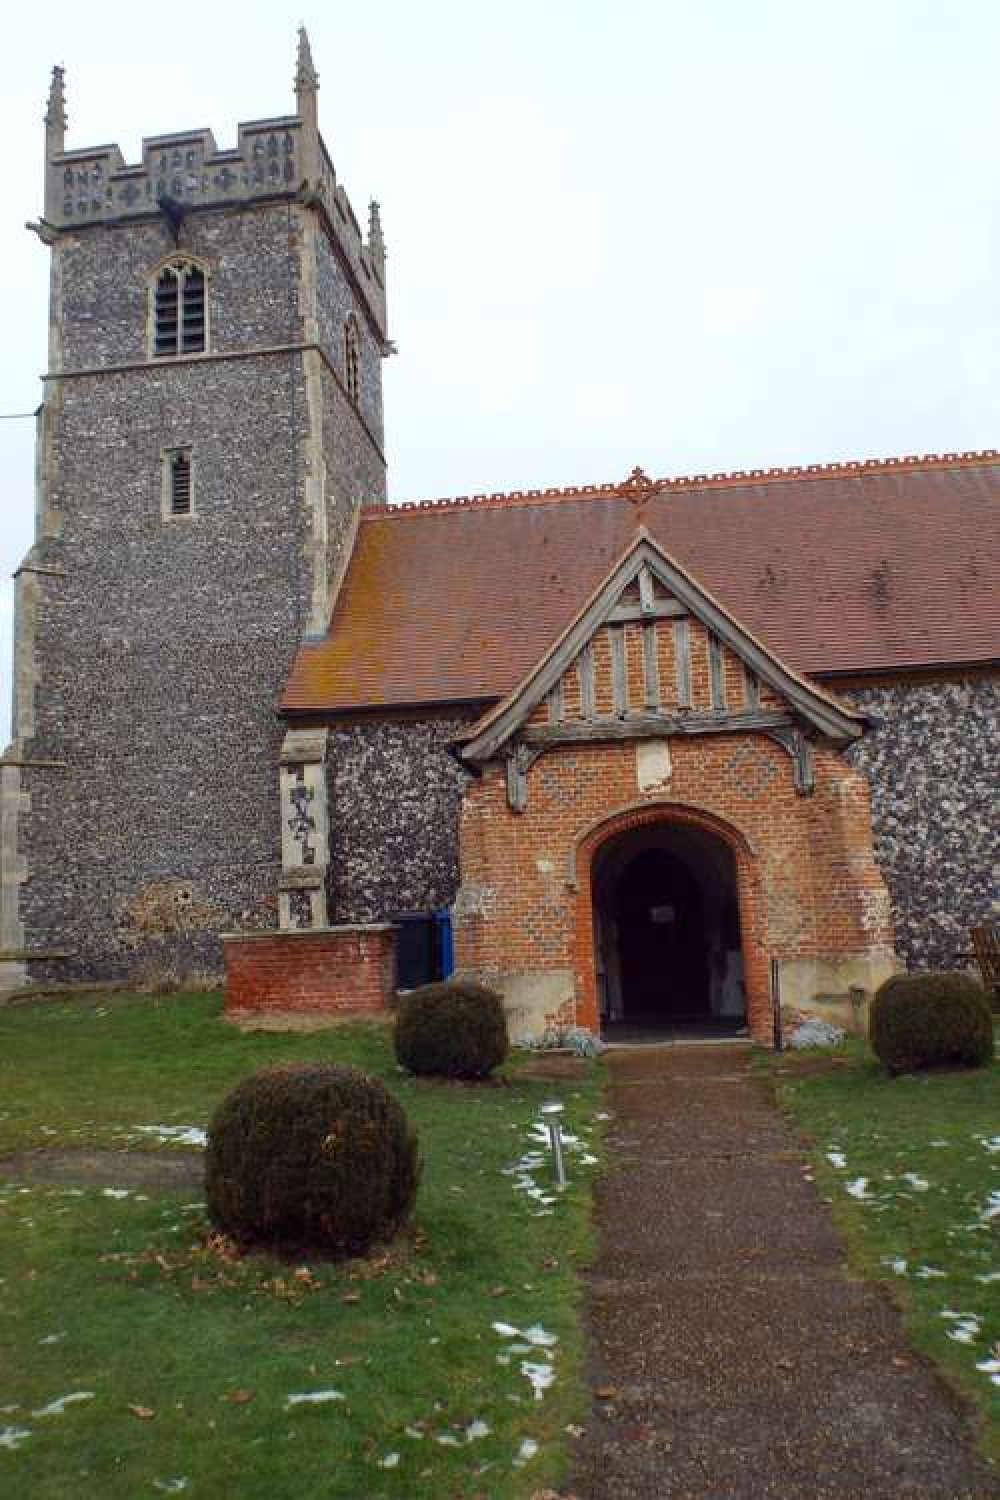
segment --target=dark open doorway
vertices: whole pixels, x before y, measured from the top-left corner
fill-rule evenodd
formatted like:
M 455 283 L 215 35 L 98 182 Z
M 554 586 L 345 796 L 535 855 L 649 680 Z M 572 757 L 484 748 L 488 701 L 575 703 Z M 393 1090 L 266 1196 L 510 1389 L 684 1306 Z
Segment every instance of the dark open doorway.
M 595 860 L 593 875 L 595 937 L 602 1024 L 606 1034 L 738 1033 L 746 1024 L 735 861 L 727 844 L 713 835 L 690 826 L 665 822 L 632 830 L 603 846 Z

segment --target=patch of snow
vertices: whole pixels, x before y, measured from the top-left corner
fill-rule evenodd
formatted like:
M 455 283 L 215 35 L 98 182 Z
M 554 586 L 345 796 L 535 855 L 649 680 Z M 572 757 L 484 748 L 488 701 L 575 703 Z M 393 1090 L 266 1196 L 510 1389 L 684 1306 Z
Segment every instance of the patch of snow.
M 333 1389 L 326 1389 L 312 1392 L 291 1394 L 286 1398 L 284 1410 L 288 1410 L 297 1405 L 318 1404 L 346 1400 L 345 1394 Z
M 522 1336 L 531 1345 L 543 1347 L 552 1347 L 558 1342 L 557 1336 L 547 1331 L 540 1324 L 535 1324 L 524 1330 Z
M 62 1331 L 57 1333 L 53 1333 L 43 1337 L 38 1340 L 38 1345 L 52 1345 L 57 1343 L 66 1337 L 66 1332 Z
M 539 1324 L 534 1324 L 523 1330 L 504 1322 L 494 1322 L 492 1326 L 495 1332 L 502 1337 L 524 1341 L 521 1345 L 512 1345 L 513 1352 L 527 1352 L 533 1347 L 551 1347 L 558 1343 L 558 1337 L 546 1330 Z
M 976 1138 L 988 1152 L 993 1153 L 1000 1152 L 1000 1134 L 989 1138 L 981 1137 Z
M 412 1426 L 407 1426 L 404 1430 L 406 1436 L 412 1440 L 423 1440 L 426 1435 L 422 1430 Z
M 990 1195 L 981 1213 L 981 1218 L 984 1222 L 988 1222 L 1000 1216 L 1000 1190 L 994 1190 Z
M 521 1372 L 528 1380 L 533 1388 L 535 1399 L 539 1401 L 543 1399 L 544 1393 L 555 1381 L 555 1371 L 551 1364 L 544 1364 L 527 1361 L 521 1361 Z
M 928 1143 L 930 1147 L 939 1149 L 948 1147 L 950 1143 L 946 1139 L 937 1138 L 932 1140 Z
M 871 1200 L 871 1195 L 867 1190 L 867 1177 L 861 1176 L 846 1185 L 847 1192 L 853 1197 L 859 1200 Z
M 103 1196 L 117 1200 L 126 1199 L 129 1195 L 129 1190 L 109 1187 L 102 1190 Z
M 177 1493 L 181 1492 L 187 1488 L 190 1480 L 186 1477 L 162 1478 L 153 1478 L 153 1486 L 159 1490 L 169 1493 Z
M 963 1344 L 972 1344 L 981 1332 L 981 1320 L 978 1314 L 959 1312 L 949 1308 L 941 1311 L 940 1316 L 944 1319 L 953 1322 L 953 1327 L 947 1331 L 947 1338 Z
M 536 1455 L 538 1451 L 538 1445 L 536 1441 L 527 1437 L 522 1442 L 516 1456 L 513 1461 L 516 1467 L 522 1467 Z
M 0 1429 L 0 1448 L 6 1448 L 11 1451 L 15 1451 L 18 1447 L 32 1435 L 31 1429 L 7 1426 Z
M 460 1446 L 458 1437 L 451 1433 L 444 1433 L 437 1436 L 435 1440 L 439 1444 L 445 1446 Z
M 132 1133 L 149 1135 L 162 1141 L 203 1148 L 207 1142 L 206 1130 L 192 1126 L 153 1125 L 133 1126 Z
M 32 1411 L 31 1415 L 36 1418 L 41 1418 L 53 1415 L 60 1415 L 64 1414 L 66 1407 L 70 1405 L 90 1400 L 94 1398 L 95 1393 L 91 1391 L 76 1391 L 55 1399 L 42 1408 Z
M 904 1179 L 917 1191 L 923 1192 L 928 1190 L 930 1186 L 928 1180 L 913 1172 L 907 1172 L 902 1174 Z
M 920 1279 L 945 1278 L 947 1273 L 935 1267 L 927 1265 L 922 1265 L 916 1269 L 914 1275 Z
M 1000 1281 L 1000 1271 L 995 1271 L 976 1275 L 975 1279 L 979 1282 L 985 1284 L 989 1284 Z
M 902 1258 L 882 1257 L 882 1264 L 888 1266 L 896 1275 L 903 1276 L 907 1275 L 907 1261 Z
M 826 1153 L 827 1159 L 836 1169 L 842 1169 L 846 1168 L 847 1162 L 846 1156 L 843 1152 L 836 1150 L 831 1150 Z
M 491 1431 L 490 1427 L 483 1419 L 474 1419 L 465 1429 L 466 1441 L 471 1442 L 485 1437 L 489 1435 Z
M 390 1452 L 379 1460 L 379 1466 L 384 1469 L 392 1469 L 398 1466 L 400 1459 L 400 1454 L 397 1452 Z

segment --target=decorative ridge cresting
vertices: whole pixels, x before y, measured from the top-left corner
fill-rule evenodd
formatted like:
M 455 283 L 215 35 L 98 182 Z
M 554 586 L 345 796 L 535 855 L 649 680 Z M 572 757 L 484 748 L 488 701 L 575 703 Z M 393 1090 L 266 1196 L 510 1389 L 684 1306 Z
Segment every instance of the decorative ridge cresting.
M 762 483 L 783 483 L 805 480 L 862 477 L 877 473 L 980 466 L 1000 460 L 1000 449 L 988 449 L 856 460 L 689 475 L 651 480 L 638 467 L 623 481 L 596 484 L 494 492 L 435 499 L 364 505 L 364 518 L 399 516 L 419 511 L 502 508 L 588 498 L 624 498 L 639 504 L 654 494 L 695 489 L 740 488 Z

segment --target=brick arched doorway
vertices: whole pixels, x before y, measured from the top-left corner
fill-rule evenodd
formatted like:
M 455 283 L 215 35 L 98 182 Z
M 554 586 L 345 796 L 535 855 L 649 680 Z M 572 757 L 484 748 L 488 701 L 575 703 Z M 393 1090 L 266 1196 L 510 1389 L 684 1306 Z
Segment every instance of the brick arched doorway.
M 755 850 L 741 831 L 708 812 L 682 804 L 663 802 L 622 809 L 588 829 L 577 843 L 574 866 L 576 983 L 579 1022 L 595 1030 L 623 1023 L 630 1028 L 737 1030 L 746 1026 L 758 1040 L 770 1040 L 772 1027 L 767 956 L 761 939 L 759 879 Z

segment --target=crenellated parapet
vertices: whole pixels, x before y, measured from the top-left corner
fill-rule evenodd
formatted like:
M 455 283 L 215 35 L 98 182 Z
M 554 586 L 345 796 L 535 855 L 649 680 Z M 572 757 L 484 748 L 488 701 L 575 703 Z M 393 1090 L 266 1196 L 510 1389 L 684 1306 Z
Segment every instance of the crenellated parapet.
M 64 150 L 66 116 L 63 69 L 54 69 L 46 116 L 45 235 L 51 236 L 100 224 L 113 224 L 161 214 L 164 198 L 190 211 L 296 197 L 321 211 L 329 232 L 351 268 L 384 340 L 386 336 L 384 249 L 377 212 L 367 241 L 318 130 L 317 101 L 318 82 L 305 35 L 301 32 L 296 80 L 296 113 L 291 115 L 239 124 L 236 149 L 220 149 L 210 128 L 144 138 L 140 162 L 127 163 L 117 143 L 72 150 Z
M 192 207 L 243 202 L 249 197 L 285 196 L 300 185 L 301 121 L 295 116 L 240 125 L 237 149 L 220 150 L 210 129 L 195 130 L 143 139 L 141 162 L 128 165 L 117 144 L 57 153 L 49 160 L 45 218 L 53 228 L 71 228 L 159 212 L 157 200 L 166 195 Z

